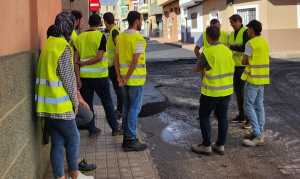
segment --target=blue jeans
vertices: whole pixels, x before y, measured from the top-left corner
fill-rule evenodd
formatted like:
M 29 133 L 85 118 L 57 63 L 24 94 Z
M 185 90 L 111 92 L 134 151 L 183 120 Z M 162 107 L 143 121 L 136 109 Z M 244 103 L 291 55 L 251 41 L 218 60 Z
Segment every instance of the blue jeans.
M 78 163 L 80 142 L 80 135 L 76 125 L 75 119 L 69 120 L 47 119 L 47 127 L 49 131 L 49 133 L 51 137 L 51 151 L 50 156 L 53 173 L 54 177 L 56 178 L 60 177 L 65 176 L 64 171 L 64 153 L 66 150 L 66 157 L 69 171 L 77 171 L 78 169 Z
M 144 90 L 143 86 L 126 86 L 124 87 L 124 91 L 123 116 L 124 116 L 123 120 L 124 138 L 128 140 L 133 140 L 137 138 L 137 126 L 138 116 L 142 106 L 143 94 L 143 90 Z
M 264 86 L 262 85 L 254 85 L 247 83 L 245 84 L 244 95 L 244 107 L 245 113 L 251 123 L 253 134 L 258 137 L 262 135 L 264 130 L 265 120 L 264 100 Z

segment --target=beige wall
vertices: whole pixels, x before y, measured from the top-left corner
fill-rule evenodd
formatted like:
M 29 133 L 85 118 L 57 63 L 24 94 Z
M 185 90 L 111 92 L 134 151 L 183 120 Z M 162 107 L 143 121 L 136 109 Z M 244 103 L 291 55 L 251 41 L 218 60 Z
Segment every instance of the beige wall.
M 1 31 L 0 36 L 1 41 L 6 43 L 0 43 L 0 56 L 7 55 L 19 52 L 27 51 L 33 49 L 39 48 L 39 44 L 45 40 L 45 35 L 47 27 L 53 22 L 54 17 L 61 9 L 61 2 L 56 0 L 54 4 L 53 1 L 27 0 L 10 0 L 8 1 L 0 1 L 0 16 L 4 18 L 0 22 Z
M 220 19 L 222 24 L 222 28 L 226 31 L 231 31 L 232 29 L 229 22 L 229 17 L 234 14 L 234 8 L 240 6 L 255 5 L 257 4 L 258 5 L 260 10 L 259 17 L 260 20 L 266 19 L 265 9 L 260 9 L 265 7 L 264 2 L 266 0 L 235 0 L 233 5 L 228 5 L 226 4 L 226 0 L 221 0 L 217 1 L 213 0 L 207 0 L 209 1 L 204 1 L 203 6 L 203 18 L 204 25 L 209 25 L 209 15 L 211 11 L 215 11 L 215 10 L 219 11 Z
M 281 1 L 283 0 L 272 0 L 266 2 L 267 6 L 268 22 L 268 29 L 296 29 L 297 27 L 297 8 L 296 3 L 297 5 L 297 0 L 284 0 L 284 2 Z
M 234 12 L 235 7 L 242 6 L 253 5 L 257 5 L 259 10 L 259 14 L 258 19 L 262 22 L 263 26 L 263 34 L 269 42 L 272 55 L 273 54 L 291 54 L 300 53 L 300 30 L 297 26 L 297 7 L 296 5 L 298 0 L 235 0 L 233 5 L 226 5 L 226 0 L 208 0 L 203 2 L 203 16 L 204 24 L 208 26 L 209 20 L 209 14 L 211 11 L 218 10 L 219 12 L 220 18 L 222 25 L 222 29 L 226 31 L 232 31 L 232 27 L 231 27 L 228 19 Z
M 38 51 L 46 38 L 46 30 L 53 22 L 56 14 L 61 11 L 61 0 L 0 0 L 0 16 L 3 17 L 0 22 L 1 31 L 0 36 L 1 41 L 0 46 L 0 79 L 1 83 L 0 88 L 0 178 L 7 179 L 15 178 L 16 179 L 42 179 L 49 164 L 49 145 L 42 145 L 42 128 L 41 120 L 37 120 L 34 116 L 33 106 L 34 78 L 34 68 L 38 55 Z

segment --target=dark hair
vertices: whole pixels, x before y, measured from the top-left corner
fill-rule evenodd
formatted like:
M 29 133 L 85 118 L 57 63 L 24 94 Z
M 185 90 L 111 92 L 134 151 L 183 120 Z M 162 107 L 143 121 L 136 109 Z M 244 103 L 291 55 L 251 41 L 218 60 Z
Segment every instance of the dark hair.
M 47 38 L 51 37 L 49 36 L 55 37 L 59 37 L 60 35 L 58 28 L 54 25 L 52 25 L 48 28 L 47 33 Z
M 72 10 L 71 12 L 73 16 L 74 16 L 76 20 L 80 20 L 82 17 L 82 13 L 80 11 L 76 10 Z
M 241 16 L 237 14 L 233 14 L 235 15 L 232 15 L 229 19 L 235 22 L 236 22 L 238 21 L 242 23 L 243 21 Z
M 220 23 L 221 22 L 217 19 L 213 19 L 210 21 L 210 25 L 214 25 L 218 23 L 219 25 Z
M 256 20 L 253 20 L 249 22 L 247 26 L 248 28 L 252 28 L 254 30 L 255 34 L 255 35 L 259 36 L 257 35 L 261 35 L 262 30 L 262 26 L 261 22 L 260 22 Z
M 103 16 L 104 21 L 109 24 L 114 24 L 114 15 L 110 12 L 106 12 Z
M 132 26 L 137 19 L 138 21 L 141 17 L 141 14 L 139 12 L 135 11 L 130 11 L 128 14 L 127 18 L 129 26 Z
M 208 26 L 210 27 L 207 27 L 206 32 L 207 36 L 212 40 L 214 41 L 218 41 L 220 34 L 220 29 L 216 27 L 212 26 Z
M 89 18 L 89 25 L 92 27 L 96 27 L 101 25 L 102 24 L 101 19 L 101 17 L 97 14 L 92 14 Z
M 55 25 L 59 33 L 59 36 L 64 36 L 66 40 L 70 40 L 70 35 L 71 37 L 72 32 L 74 29 L 74 23 L 75 19 L 73 15 L 69 12 L 65 12 L 65 11 L 58 14 L 55 19 Z

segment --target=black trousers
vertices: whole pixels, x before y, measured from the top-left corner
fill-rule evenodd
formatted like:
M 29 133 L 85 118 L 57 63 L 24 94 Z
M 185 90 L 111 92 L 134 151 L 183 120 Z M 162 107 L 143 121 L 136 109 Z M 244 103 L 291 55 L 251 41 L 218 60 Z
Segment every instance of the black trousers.
M 200 127 L 202 135 L 203 141 L 202 145 L 209 146 L 211 145 L 211 125 L 210 116 L 213 111 L 215 111 L 215 114 L 218 120 L 218 135 L 216 143 L 218 146 L 223 145 L 226 143 L 227 134 L 228 128 L 228 122 L 227 117 L 228 113 L 228 109 L 231 96 L 221 97 L 211 97 L 203 95 L 201 95 L 200 100 L 199 116 L 200 122 Z
M 113 85 L 113 87 L 117 97 L 117 109 L 122 115 L 123 109 L 124 92 L 124 91 L 123 87 L 120 87 L 118 83 L 117 76 L 115 69 L 115 67 L 113 66 L 111 67 L 109 67 L 109 77 Z
M 108 123 L 113 131 L 119 130 L 118 129 L 118 125 L 116 116 L 110 92 L 109 82 L 108 78 L 81 78 L 82 86 L 80 91 L 82 96 L 89 106 L 93 112 L 94 114 L 93 104 L 94 94 L 96 91 L 96 94 L 100 97 L 105 113 Z M 91 133 L 96 129 L 95 124 L 95 119 L 93 118 L 88 127 L 89 132 Z
M 245 69 L 245 67 L 235 67 L 234 78 L 234 91 L 236 96 L 236 100 L 238 108 L 239 113 L 238 117 L 241 121 L 245 120 L 244 110 L 243 106 L 244 102 L 244 91 L 245 81 L 241 80 L 241 77 Z

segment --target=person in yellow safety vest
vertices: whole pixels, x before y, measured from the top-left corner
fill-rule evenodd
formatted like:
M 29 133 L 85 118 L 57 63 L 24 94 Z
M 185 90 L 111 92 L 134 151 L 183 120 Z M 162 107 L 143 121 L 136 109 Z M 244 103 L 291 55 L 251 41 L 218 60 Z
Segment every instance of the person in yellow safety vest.
M 82 21 L 82 13 L 80 11 L 76 10 L 72 10 L 71 12 L 72 14 L 75 18 L 74 30 L 73 31 L 71 37 L 72 41 L 75 41 L 77 37 L 80 32 Z
M 229 48 L 232 50 L 233 54 L 233 58 L 235 62 L 234 84 L 234 91 L 236 95 L 237 104 L 238 108 L 238 114 L 232 121 L 232 122 L 237 123 L 244 123 L 243 126 L 244 129 L 249 129 L 250 127 L 249 120 L 245 117 L 244 113 L 243 104 L 243 91 L 245 83 L 242 79 L 241 81 L 241 75 L 243 74 L 245 67 L 242 63 L 243 53 L 245 49 L 245 45 L 248 40 L 247 28 L 243 26 L 241 16 L 237 14 L 233 14 L 229 19 L 232 27 L 233 27 L 234 31 L 230 33 L 229 40 Z
M 264 86 L 270 84 L 270 72 L 269 47 L 268 43 L 265 38 L 261 34 L 262 28 L 262 24 L 256 20 L 251 20 L 247 26 L 248 28 L 248 34 L 250 38 L 245 47 L 244 57 L 243 60 L 243 64 L 247 66 L 241 78 L 243 80 L 246 82 L 244 90 L 245 99 L 244 100 L 244 109 L 246 115 L 250 121 L 252 129 L 252 133 L 250 135 L 246 135 L 243 144 L 247 146 L 256 146 L 264 144 L 264 128 L 265 122 L 264 97 Z
M 38 62 L 36 77 L 35 95 L 36 109 L 37 116 L 45 120 L 47 130 L 51 138 L 51 152 L 50 156 L 53 173 L 54 178 L 62 179 L 66 179 L 64 171 L 64 153 L 66 149 L 69 173 L 69 174 L 72 179 L 93 179 L 94 177 L 86 176 L 79 172 L 77 162 L 79 153 L 80 139 L 79 133 L 75 121 L 75 116 L 78 110 L 78 105 L 77 92 L 73 60 L 73 50 L 71 46 L 68 42 L 74 27 L 74 20 L 69 12 L 62 12 L 56 16 L 55 24 L 48 29 L 47 34 L 48 38 L 41 52 Z
M 218 41 L 220 34 L 219 28 L 211 26 L 206 29 L 206 37 L 210 45 L 206 48 L 204 48 L 203 52 L 200 58 L 200 61 L 197 67 L 199 72 L 205 71 L 201 86 L 201 92 L 199 114 L 200 126 L 203 140 L 201 144 L 192 145 L 192 151 L 199 154 L 210 155 L 214 151 L 223 156 L 225 151 L 224 147 L 226 140 L 228 128 L 228 119 L 227 121 L 229 102 L 230 102 L 231 94 L 233 94 L 233 85 L 234 63 L 231 50 L 226 46 Z M 212 146 L 211 139 L 211 129 L 210 114 L 215 110 L 215 114 L 218 120 L 218 136 L 215 144 Z
M 201 54 L 200 53 L 200 49 L 209 46 L 209 44 L 206 38 L 206 32 L 203 32 L 203 33 L 199 38 L 196 43 L 194 50 L 194 52 L 197 58 L 200 58 Z M 228 36 L 226 32 L 222 31 L 221 30 L 221 25 L 219 20 L 217 19 L 212 19 L 210 22 L 210 26 L 212 26 L 216 27 L 220 29 L 220 33 L 219 42 L 226 45 L 228 44 Z
M 74 28 L 74 29 L 71 35 L 71 42 L 70 42 L 73 47 L 74 47 L 74 51 L 77 51 L 75 47 L 75 41 L 77 40 L 78 36 L 78 35 L 80 32 L 82 20 L 82 13 L 80 11 L 76 10 L 72 10 L 71 12 L 75 19 Z M 75 69 L 76 77 L 78 88 L 79 89 L 81 88 L 81 84 L 79 72 L 79 66 L 77 65 L 75 65 Z M 79 57 L 75 56 L 79 53 L 75 53 L 74 57 L 74 61 Z
M 106 12 L 103 16 L 105 26 L 109 33 L 106 48 L 106 57 L 108 60 L 109 77 L 113 85 L 113 87 L 117 97 L 117 108 L 116 112 L 118 119 L 120 119 L 122 115 L 123 111 L 123 100 L 124 96 L 123 92 L 123 88 L 118 85 L 117 75 L 115 69 L 114 62 L 115 56 L 115 52 L 117 36 L 119 35 L 119 30 L 115 24 L 115 22 L 114 15 L 110 12 Z
M 114 110 L 110 90 L 108 78 L 108 64 L 107 60 L 104 55 L 106 48 L 106 39 L 104 35 L 100 32 L 99 27 L 101 24 L 101 19 L 98 14 L 94 14 L 89 17 L 89 23 L 90 27 L 87 31 L 81 32 L 76 41 L 75 46 L 77 50 L 77 55 L 80 59 L 75 61 L 80 67 L 80 80 L 82 84 L 80 91 L 81 95 L 88 104 L 94 113 L 93 103 L 94 95 L 95 91 L 100 98 L 105 112 L 106 118 L 112 130 L 112 136 L 121 135 Z M 92 137 L 98 135 L 101 131 L 95 125 L 95 117 L 87 127 L 89 131 L 89 136 Z
M 142 107 L 143 89 L 146 79 L 147 72 L 146 69 L 146 55 L 145 57 L 146 42 L 145 38 L 140 34 L 142 23 L 142 17 L 140 13 L 136 11 L 130 11 L 127 17 L 129 28 L 118 36 L 117 43 L 115 64 L 116 70 L 118 77 L 119 85 L 124 87 L 124 94 L 123 125 L 124 133 L 123 142 L 122 146 L 124 151 L 142 151 L 146 149 L 147 145 L 140 142 L 137 137 L 137 129 L 138 115 Z

